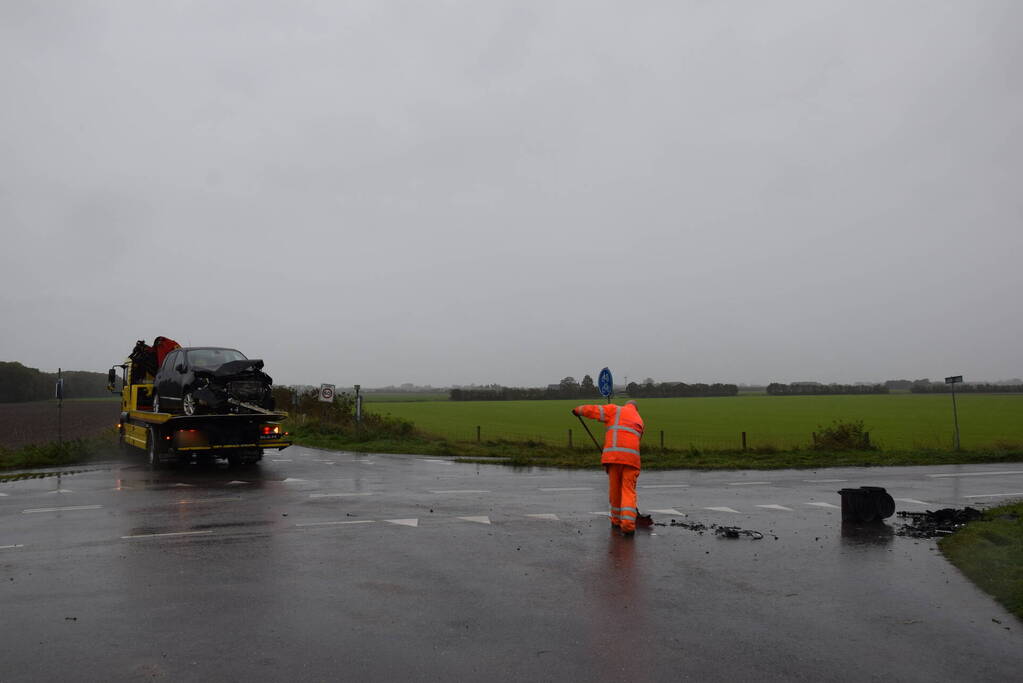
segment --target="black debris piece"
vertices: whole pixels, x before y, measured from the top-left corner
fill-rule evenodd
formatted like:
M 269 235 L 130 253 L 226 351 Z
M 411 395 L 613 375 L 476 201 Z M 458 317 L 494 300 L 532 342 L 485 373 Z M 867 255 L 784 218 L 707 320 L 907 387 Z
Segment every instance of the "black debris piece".
M 960 509 L 946 508 L 933 511 L 917 512 L 898 511 L 897 516 L 903 519 L 908 519 L 909 523 L 900 525 L 896 531 L 896 535 L 914 538 L 931 538 L 951 534 L 969 522 L 983 518 L 983 512 L 971 507 Z
M 736 539 L 745 536 L 757 541 L 764 537 L 764 533 L 753 530 L 745 530 L 735 526 L 722 526 L 715 524 L 707 525 L 696 522 L 688 522 L 680 520 L 671 519 L 669 523 L 655 522 L 654 526 L 662 526 L 679 527 L 696 532 L 701 535 L 707 531 L 714 531 L 715 535 L 719 537 Z

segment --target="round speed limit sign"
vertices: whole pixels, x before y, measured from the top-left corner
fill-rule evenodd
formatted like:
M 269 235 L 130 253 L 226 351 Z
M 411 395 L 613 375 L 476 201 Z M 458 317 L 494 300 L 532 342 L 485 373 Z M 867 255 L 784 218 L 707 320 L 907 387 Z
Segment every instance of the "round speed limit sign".
M 326 402 L 331 402 L 334 400 L 335 392 L 335 385 L 331 384 L 321 384 L 319 395 L 319 400 Z

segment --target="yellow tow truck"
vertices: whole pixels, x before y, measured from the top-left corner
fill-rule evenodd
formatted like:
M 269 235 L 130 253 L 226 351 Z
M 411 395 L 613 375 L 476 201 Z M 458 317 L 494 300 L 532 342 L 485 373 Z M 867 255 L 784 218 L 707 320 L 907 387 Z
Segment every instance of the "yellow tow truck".
M 172 462 L 187 463 L 205 459 L 226 458 L 232 466 L 251 465 L 261 461 L 265 449 L 281 450 L 293 444 L 281 422 L 288 417 L 285 411 L 268 410 L 243 402 L 233 401 L 245 410 L 227 414 L 198 414 L 188 415 L 154 411 L 154 371 L 152 362 L 145 362 L 139 354 L 137 345 L 131 356 L 122 363 L 111 368 L 108 373 L 108 389 L 115 394 L 119 368 L 122 380 L 120 420 L 118 424 L 119 442 L 122 450 L 139 449 L 146 453 L 148 466 L 155 469 Z

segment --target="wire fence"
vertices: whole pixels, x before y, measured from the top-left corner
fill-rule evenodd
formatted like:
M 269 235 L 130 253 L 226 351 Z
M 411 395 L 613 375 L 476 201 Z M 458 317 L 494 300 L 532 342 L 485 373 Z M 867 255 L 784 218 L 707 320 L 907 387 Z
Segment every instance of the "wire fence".
M 701 433 L 648 429 L 642 440 L 642 449 L 690 450 L 745 450 L 811 448 L 818 439 L 815 432 L 792 432 L 763 430 L 751 431 L 738 430 L 728 433 Z M 468 429 L 464 427 L 429 429 L 431 433 L 456 441 L 471 442 L 491 442 L 498 441 L 542 443 L 546 445 L 585 449 L 594 447 L 593 438 L 603 445 L 603 431 L 599 426 L 591 431 L 592 437 L 581 427 L 559 429 L 499 427 L 482 424 Z M 896 434 L 880 432 L 866 433 L 866 444 L 874 448 L 898 450 L 945 449 L 954 447 L 953 432 L 943 433 L 924 431 Z M 988 438 L 971 442 L 964 435 L 962 448 L 982 448 L 1019 445 Z

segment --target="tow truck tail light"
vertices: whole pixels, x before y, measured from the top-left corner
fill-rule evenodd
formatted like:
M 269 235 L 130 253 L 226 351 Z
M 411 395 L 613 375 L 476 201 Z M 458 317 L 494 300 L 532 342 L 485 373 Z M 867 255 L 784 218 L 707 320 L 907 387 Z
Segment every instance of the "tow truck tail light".
M 280 434 L 280 425 L 262 425 L 262 435 L 275 435 Z

